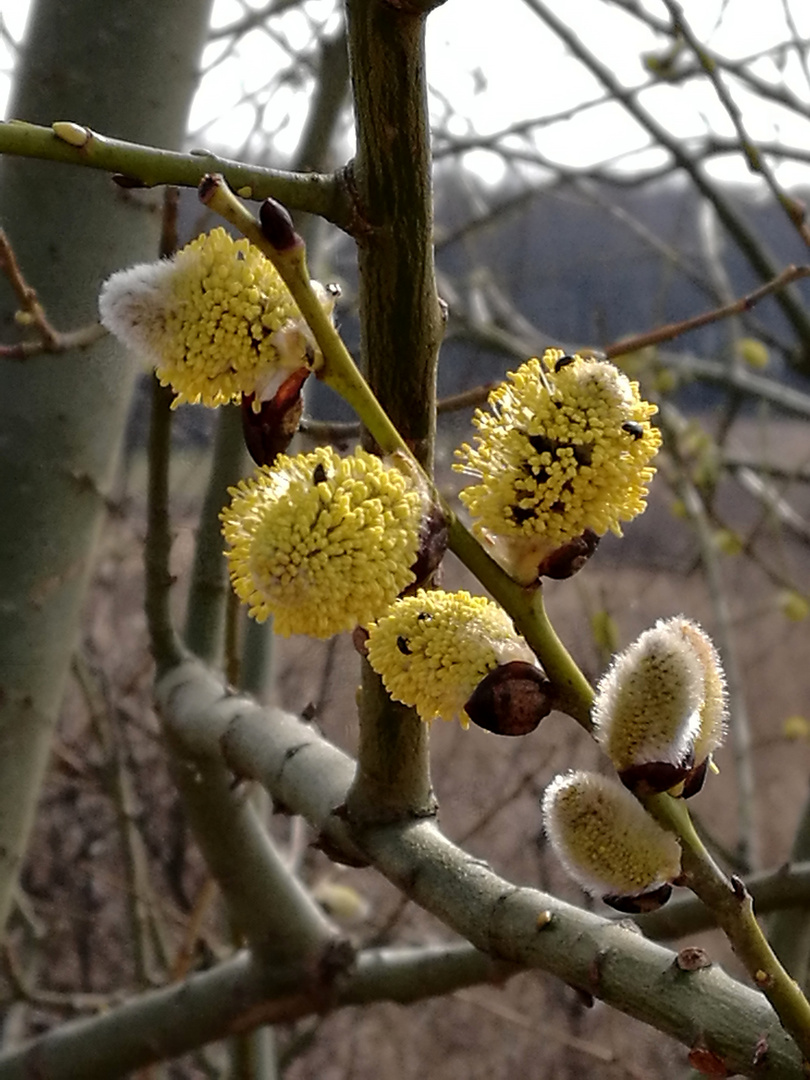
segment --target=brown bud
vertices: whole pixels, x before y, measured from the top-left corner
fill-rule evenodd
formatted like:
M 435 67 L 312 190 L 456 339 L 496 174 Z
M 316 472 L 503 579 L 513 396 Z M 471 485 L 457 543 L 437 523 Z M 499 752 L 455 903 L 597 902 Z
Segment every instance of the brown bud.
M 419 548 L 416 559 L 411 569 L 416 579 L 412 589 L 425 584 L 440 564 L 447 548 L 448 538 L 448 529 L 446 519 L 437 505 L 432 504 L 422 522 L 419 540 Z
M 709 758 L 705 758 L 700 764 L 692 768 L 685 780 L 681 795 L 683 799 L 690 798 L 700 792 L 704 784 L 708 770 Z
M 278 455 L 286 450 L 298 429 L 303 407 L 301 392 L 304 382 L 310 373 L 308 368 L 303 367 L 290 374 L 270 401 L 261 401 L 261 410 L 257 413 L 253 409 L 254 395 L 242 395 L 242 418 L 245 443 L 252 458 L 258 465 L 272 465 Z
M 687 946 L 678 952 L 675 963 L 680 970 L 687 972 L 708 968 L 712 965 L 712 961 L 704 949 L 693 946 Z
M 612 908 L 626 914 L 642 914 L 658 910 L 669 900 L 672 892 L 672 885 L 666 882 L 665 884 L 649 892 L 631 896 L 606 895 L 602 897 L 603 902 Z
M 363 627 L 357 626 L 353 631 L 351 637 L 353 646 L 358 654 L 363 657 L 367 657 L 367 646 L 369 635 L 368 631 Z
M 463 707 L 473 723 L 487 731 L 504 736 L 523 736 L 534 730 L 553 707 L 552 687 L 550 682 L 540 670 L 527 661 L 511 661 L 496 668 L 483 678 Z
M 225 184 L 224 177 L 220 174 L 210 173 L 203 176 L 198 186 L 198 197 L 203 204 L 207 205 L 210 200 L 217 190 Z
M 600 538 L 592 529 L 586 529 L 581 535 L 572 539 L 545 557 L 538 567 L 537 573 L 538 577 L 545 576 L 555 580 L 567 579 L 580 570 L 593 554 L 599 543 Z
M 693 759 L 691 756 L 681 764 L 674 764 L 665 761 L 640 763 L 629 767 L 619 772 L 619 778 L 627 788 L 637 794 L 654 794 L 668 791 L 689 777 L 693 769 Z
M 743 902 L 749 898 L 749 894 L 745 884 L 741 878 L 737 874 L 732 874 L 729 880 L 735 897 L 738 901 Z
M 266 198 L 260 208 L 259 217 L 262 233 L 274 248 L 280 252 L 285 252 L 303 244 L 301 237 L 296 233 L 291 216 L 285 207 L 277 201 L 271 198 Z

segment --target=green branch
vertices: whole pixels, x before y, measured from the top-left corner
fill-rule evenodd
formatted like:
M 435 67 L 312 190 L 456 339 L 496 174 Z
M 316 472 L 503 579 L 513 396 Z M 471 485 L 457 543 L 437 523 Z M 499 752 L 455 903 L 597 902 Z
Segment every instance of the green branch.
M 461 988 L 494 981 L 501 983 L 515 970 L 466 944 L 368 950 L 359 954 L 355 967 L 332 985 L 311 972 L 261 964 L 244 952 L 179 984 L 137 996 L 130 1001 L 93 1017 L 61 1026 L 0 1057 L 0 1080 L 29 1080 L 33 1075 L 55 1080 L 118 1080 L 153 1063 L 175 1057 L 209 1043 L 268 1024 L 282 1023 L 345 1006 L 358 1006 L 377 1001 L 391 1001 L 405 1004 L 447 994 Z
M 15 120 L 0 123 L 0 154 L 32 158 L 80 166 L 112 173 L 123 187 L 150 187 L 163 184 L 184 187 L 197 187 L 204 175 L 213 172 L 222 173 L 233 188 L 247 197 L 259 200 L 273 196 L 294 209 L 316 214 L 349 232 L 355 215 L 347 185 L 338 174 L 296 173 L 248 165 L 222 157 L 208 151 L 181 153 L 110 138 L 77 124 L 67 122 L 54 124 L 61 137 L 51 128 Z
M 718 966 L 690 974 L 679 969 L 674 953 L 621 926 L 533 889 L 516 887 L 443 837 L 431 822 L 403 822 L 355 834 L 339 809 L 343 804 L 354 773 L 353 761 L 306 725 L 278 709 L 263 709 L 245 697 L 223 697 L 223 684 L 193 660 L 163 677 L 155 688 L 164 721 L 180 740 L 206 753 L 221 753 L 235 774 L 259 780 L 279 803 L 308 819 L 326 848 L 356 861 L 363 855 L 404 893 L 479 948 L 510 962 L 545 970 L 691 1046 L 701 1042 L 725 1060 L 729 1073 L 793 1080 L 802 1076 L 800 1054 L 763 996 L 728 977 Z M 755 1065 L 758 1040 L 766 1040 L 769 1052 Z
M 193 567 L 187 607 L 184 637 L 187 647 L 203 660 L 216 665 L 222 661 L 223 616 L 227 597 L 230 593 L 219 515 L 228 498 L 228 488 L 236 484 L 242 475 L 246 457 L 240 409 L 234 405 L 220 408 L 207 488 L 198 524 Z
M 170 609 L 170 591 L 174 580 L 170 570 L 171 534 L 169 508 L 169 469 L 171 442 L 171 412 L 172 390 L 160 385 L 155 375 L 152 382 L 152 396 L 149 431 L 148 450 L 147 528 L 144 557 L 145 567 L 145 609 L 152 653 L 159 673 L 180 662 L 182 658 L 182 648 L 173 624 Z
M 810 862 L 792 862 L 787 866 L 783 866 L 774 871 L 762 872 L 745 877 L 744 884 L 751 896 L 755 909 L 760 916 L 773 912 L 783 915 L 793 914 L 790 909 L 795 908 L 805 921 L 810 897 Z M 663 907 L 656 911 L 635 917 L 635 921 L 647 937 L 658 940 L 675 939 L 716 927 L 717 923 L 712 913 L 696 895 L 681 895 L 673 898 Z M 786 958 L 781 956 L 773 940 L 772 945 L 784 964 Z

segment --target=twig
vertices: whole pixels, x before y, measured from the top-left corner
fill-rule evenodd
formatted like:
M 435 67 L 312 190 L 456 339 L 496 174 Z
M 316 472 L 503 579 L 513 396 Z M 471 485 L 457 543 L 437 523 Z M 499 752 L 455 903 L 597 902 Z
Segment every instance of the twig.
M 266 699 L 272 692 L 274 681 L 274 664 L 275 646 L 272 617 L 263 623 L 248 617 L 243 608 L 242 613 L 243 617 L 242 646 L 239 680 L 240 687 L 260 700 Z
M 772 912 L 787 916 L 792 905 L 802 912 L 805 919 L 810 898 L 810 862 L 789 863 L 773 871 L 761 872 L 745 877 L 745 886 L 750 894 L 755 909 L 759 916 Z M 670 940 L 701 932 L 718 925 L 712 912 L 696 895 L 681 895 L 673 898 L 657 911 L 638 916 L 634 920 L 646 936 L 658 940 Z M 772 941 L 772 946 L 784 965 L 785 961 Z
M 778 912 L 770 923 L 768 936 L 772 947 L 793 978 L 802 986 L 806 986 L 810 967 L 810 924 L 807 901 Z M 791 850 L 791 862 L 798 862 L 810 857 L 810 794 L 806 799 L 795 833 Z
M 568 1034 L 560 1024 L 544 1023 L 535 1016 L 528 1016 L 495 999 L 489 998 L 484 1000 L 473 990 L 459 990 L 452 997 L 470 1004 L 514 1026 L 531 1031 L 541 1038 L 557 1042 L 569 1049 L 579 1052 L 594 1060 L 618 1070 L 625 1076 L 640 1077 L 639 1073 L 627 1062 L 622 1059 L 621 1052 L 615 1051 L 586 1040 Z
M 69 1012 L 101 1012 L 120 1003 L 124 995 L 120 994 L 111 994 L 71 992 L 65 993 L 46 990 L 30 986 L 13 949 L 9 943 L 4 943 L 2 950 L 2 958 L 15 997 L 30 1004 L 55 1010 Z
M 211 31 L 209 35 L 209 41 L 215 41 L 223 38 L 238 37 L 242 36 L 257 26 L 291 8 L 299 5 L 300 0 L 271 0 L 259 9 L 252 9 L 241 18 Z
M 608 358 L 624 355 L 652 345 L 671 340 L 693 330 L 748 311 L 764 297 L 778 292 L 797 280 L 810 276 L 810 266 L 792 266 L 785 269 L 771 281 L 750 293 L 734 301 L 697 316 L 674 323 L 670 323 L 606 346 L 603 351 Z
M 147 525 L 144 557 L 145 563 L 145 608 L 152 652 L 159 672 L 180 663 L 182 648 L 171 618 L 169 596 L 174 580 L 169 567 L 171 544 L 169 509 L 169 469 L 173 391 L 168 387 L 162 387 L 154 375 L 152 381 L 152 405 L 149 430 L 148 459 Z
M 810 231 L 804 219 L 804 212 L 800 205 L 783 190 L 766 160 L 758 148 L 751 142 L 743 125 L 741 111 L 729 93 L 722 80 L 716 64 L 709 56 L 685 19 L 681 5 L 674 0 L 662 0 L 670 13 L 674 31 L 682 36 L 694 53 L 701 67 L 714 88 L 717 96 L 735 128 L 739 141 L 739 147 L 751 171 L 762 176 L 767 186 L 780 206 L 785 212 L 789 220 L 806 244 L 810 246 Z
M 524 0 L 525 4 L 547 24 L 577 58 L 602 84 L 609 92 L 613 100 L 623 105 L 628 112 L 648 133 L 659 146 L 666 150 L 676 165 L 688 175 L 697 189 L 714 207 L 719 218 L 760 280 L 768 283 L 778 277 L 775 266 L 761 243 L 707 176 L 701 162 L 688 153 L 678 139 L 671 135 L 634 97 L 621 83 L 608 66 L 589 50 L 567 25 L 541 0 Z M 787 289 L 775 294 L 778 302 L 802 344 L 803 352 L 803 363 L 810 364 L 810 317 L 798 296 Z
M 8 279 L 18 299 L 20 310 L 18 317 L 19 322 L 34 329 L 37 334 L 37 338 L 8 345 L 0 345 L 0 357 L 8 359 L 23 359 L 43 353 L 58 353 L 77 348 L 88 347 L 106 335 L 107 331 L 97 322 L 71 331 L 61 332 L 55 329 L 50 322 L 34 288 L 30 286 L 24 277 L 8 237 L 4 230 L 0 229 L 0 270 Z
M 0 153 L 84 166 L 112 173 L 125 186 L 149 187 L 166 184 L 195 188 L 204 176 L 213 171 L 222 173 L 235 188 L 258 200 L 270 196 L 283 200 L 288 206 L 320 215 L 341 228 L 349 229 L 355 216 L 350 192 L 341 175 L 299 174 L 249 165 L 223 158 L 204 149 L 185 154 L 110 138 L 75 124 L 65 124 L 80 144 L 58 137 L 52 129 L 18 121 L 0 122 Z
M 300 421 L 299 430 L 318 441 L 332 441 L 337 443 L 359 438 L 362 428 L 360 422 L 344 421 L 324 421 L 306 417 Z M 477 406 L 485 402 L 491 392 L 499 383 L 490 382 L 441 398 L 437 403 L 437 414 L 442 415 Z
M 740 878 L 727 879 L 710 857 L 693 828 L 685 801 L 665 794 L 642 798 L 646 808 L 662 825 L 676 834 L 681 844 L 684 881 L 710 909 L 754 983 L 767 997 L 778 1014 L 785 1028 L 795 1040 L 806 1059 L 810 1060 L 810 1005 L 798 985 L 792 980 L 771 949 L 754 915 L 751 898 Z
M 343 1006 L 364 1005 L 377 1000 L 399 1001 L 404 1004 L 443 995 L 476 983 L 502 981 L 515 971 L 513 966 L 494 960 L 469 945 L 451 945 L 372 950 L 360 954 L 356 966 L 335 984 L 328 971 L 291 970 L 283 966 L 264 967 L 244 952 L 175 986 L 142 994 L 102 1015 L 55 1028 L 20 1048 L 0 1055 L 0 1080 L 27 1080 L 39 1074 L 53 1080 L 118 1080 L 151 1063 L 174 1057 L 205 1044 L 269 1024 L 286 1022 Z M 785 1080 L 798 1079 L 789 1050 L 779 1045 L 772 1056 L 785 1067 Z
M 84 695 L 93 728 L 104 755 L 104 776 L 117 819 L 123 856 L 126 901 L 131 925 L 136 974 L 140 986 L 147 986 L 155 982 L 154 958 L 150 945 L 152 938 L 150 923 L 154 918 L 154 898 L 150 880 L 147 851 L 139 829 L 135 795 L 120 734 L 117 730 L 113 704 L 99 675 L 93 671 L 85 657 L 77 652 L 73 661 L 74 674 Z
M 198 524 L 192 575 L 187 606 L 184 637 L 187 647 L 202 659 L 210 663 L 220 663 L 222 658 L 223 615 L 229 590 L 219 515 L 228 498 L 228 488 L 236 484 L 242 474 L 246 458 L 240 408 L 229 405 L 220 408 L 207 488 Z
M 170 974 L 170 982 L 177 982 L 186 977 L 190 970 L 194 956 L 195 947 L 200 937 L 200 932 L 203 922 L 218 891 L 218 886 L 213 877 L 208 876 L 199 891 L 195 900 L 186 925 L 181 942 L 173 961 Z

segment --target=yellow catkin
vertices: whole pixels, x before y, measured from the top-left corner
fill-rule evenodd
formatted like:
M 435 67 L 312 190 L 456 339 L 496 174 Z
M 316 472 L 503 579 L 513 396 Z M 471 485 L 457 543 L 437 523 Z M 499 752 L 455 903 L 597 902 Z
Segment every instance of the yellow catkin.
M 415 580 L 412 569 L 417 553 L 425 499 L 409 476 L 359 448 L 350 456 L 342 458 L 330 447 L 293 457 L 281 455 L 271 468 L 263 467 L 230 491 L 231 503 L 221 513 L 230 575 L 235 592 L 259 622 L 274 615 L 276 631 L 282 635 L 305 634 L 322 639 L 367 623 L 383 614 L 401 591 Z
M 277 373 L 312 365 L 317 357 L 310 336 L 290 293 L 270 261 L 244 239 L 234 239 L 220 227 L 198 237 L 169 260 L 136 266 L 116 273 L 103 286 L 99 301 L 101 321 L 119 339 L 153 365 L 162 384 L 171 386 L 176 395 L 175 404 L 186 402 L 217 406 L 251 394 L 262 395 Z M 331 311 L 334 298 L 318 285 L 325 309 Z
M 455 452 L 460 460 L 453 468 L 477 479 L 459 494 L 473 517 L 477 534 L 499 538 L 516 552 L 529 548 L 541 557 L 589 529 L 600 535 L 610 530 L 621 535 L 621 521 L 629 521 L 645 509 L 648 487 L 655 470 L 649 464 L 661 444 L 660 432 L 649 423 L 658 408 L 640 398 L 638 386 L 612 364 L 580 357 L 564 357 L 561 350 L 549 349 L 541 359 L 530 359 L 489 395 L 489 411 L 477 410 L 473 422 L 478 431 L 474 445 L 464 444 Z
M 464 591 L 453 593 L 419 589 L 415 595 L 397 600 L 388 613 L 370 626 L 367 650 L 369 661 L 394 699 L 415 708 L 424 721 L 458 719 L 466 729 L 470 721 L 463 707 L 480 681 L 493 669 L 512 660 L 534 661 L 534 657 L 524 640 L 516 634 L 511 619 L 497 604 Z
M 546 790 L 543 800 L 544 825 L 552 847 L 570 875 L 594 896 L 636 896 L 655 890 L 680 874 L 680 847 L 674 836 L 664 831 L 647 813 L 631 793 L 609 778 L 583 771 L 557 776 Z

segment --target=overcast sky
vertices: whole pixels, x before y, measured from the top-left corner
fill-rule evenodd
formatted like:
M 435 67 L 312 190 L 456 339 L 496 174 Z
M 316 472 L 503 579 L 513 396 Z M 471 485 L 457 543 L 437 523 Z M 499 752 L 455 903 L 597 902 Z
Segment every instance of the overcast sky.
M 432 88 L 431 109 L 434 120 L 455 136 L 496 132 L 520 120 L 551 114 L 600 97 L 601 87 L 522 0 L 446 0 L 428 19 L 428 74 Z M 287 66 L 285 47 L 303 48 L 312 34 L 311 23 L 294 9 L 275 22 L 278 38 L 257 30 L 245 36 L 236 51 L 217 64 L 226 49 L 223 40 L 207 46 L 203 76 L 189 124 L 204 145 L 235 153 L 245 148 L 256 115 L 249 96 L 263 103 L 270 93 L 262 88 L 269 74 Z M 683 0 L 683 8 L 691 25 L 708 47 L 736 59 L 758 54 L 791 36 L 787 12 L 799 36 L 810 40 L 810 4 L 805 0 Z M 583 166 L 626 154 L 626 168 L 653 162 L 640 129 L 617 104 L 604 104 L 573 119 L 545 126 L 527 142 L 513 143 L 529 149 L 536 144 L 546 158 L 570 166 Z M 634 18 L 603 0 L 551 0 L 551 5 L 628 88 L 645 81 L 644 55 L 661 55 L 667 44 Z M 703 79 L 682 85 L 658 84 L 641 98 L 671 132 L 682 137 L 711 132 L 734 134 L 729 120 Z M 800 121 L 772 103 L 757 102 L 749 93 L 734 91 L 752 138 L 810 147 L 810 105 Z M 289 80 L 276 91 L 264 125 L 273 127 L 273 145 L 283 156 L 290 153 L 298 138 L 306 104 L 305 88 Z M 810 75 L 791 54 L 778 69 L 778 58 L 762 57 L 755 72 L 770 82 L 785 80 L 802 101 L 810 104 Z M 26 0 L 0 0 L 0 12 L 11 37 L 18 40 L 24 31 Z M 489 151 L 469 153 L 465 162 L 488 180 L 495 181 L 503 175 L 503 162 Z M 336 27 L 335 0 L 307 0 L 307 14 L 325 34 Z M 213 25 L 219 28 L 243 17 L 247 5 L 240 0 L 215 0 Z M 13 54 L 5 44 L 0 49 L 0 105 L 5 106 Z M 712 165 L 724 177 L 744 178 L 748 172 L 742 163 Z M 784 165 L 780 177 L 785 184 L 808 178 L 808 170 Z M 660 0 L 640 0 L 644 8 L 664 20 L 668 14 Z

